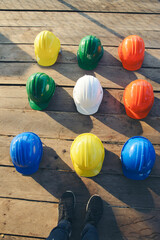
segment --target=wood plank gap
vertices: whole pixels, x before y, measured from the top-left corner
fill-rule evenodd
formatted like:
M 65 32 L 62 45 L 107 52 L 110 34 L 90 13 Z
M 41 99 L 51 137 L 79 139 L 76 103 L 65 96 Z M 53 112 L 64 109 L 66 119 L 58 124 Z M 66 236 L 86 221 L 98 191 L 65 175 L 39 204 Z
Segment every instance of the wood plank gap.
M 8 197 L 0 196 L 0 199 L 8 199 L 17 200 L 31 202 L 41 202 L 45 203 L 58 204 L 58 202 L 52 201 L 38 200 L 30 199 L 20 198 Z
M 0 83 L 0 87 L 3 86 L 7 86 L 5 87 L 10 86 L 14 86 L 12 87 L 21 86 L 19 87 L 24 86 L 25 88 L 26 84 L 22 83 L 16 84 L 18 83 L 13 84 L 15 83 L 11 84 L 13 83 Z M 126 88 L 122 88 L 114 87 L 116 88 L 110 87 L 101 87 L 105 90 L 123 90 Z M 74 86 L 62 85 L 60 85 L 56 84 L 56 88 L 72 88 L 73 90 Z M 156 93 L 160 93 L 160 90 L 155 90 L 152 92 Z
M 1 42 L 0 45 L 34 45 L 34 43 L 25 43 L 27 42 L 23 43 L 15 42 L 5 43 Z M 73 46 L 77 47 L 80 45 L 77 44 L 61 43 L 61 46 Z M 116 48 L 120 45 L 113 45 L 103 44 L 103 47 L 114 47 Z M 156 47 L 145 47 L 145 49 L 152 49 L 159 50 L 160 48 Z M 0 27 L 4 27 L 2 26 L 0 26 Z M 9 25 L 8 27 L 10 27 Z
M 43 170 L 47 170 L 45 171 L 50 170 L 56 172 L 66 173 L 71 174 L 76 172 L 72 170 L 70 170 L 56 169 L 45 167 L 39 167 L 39 169 Z M 99 173 L 99 175 L 103 175 L 118 176 L 124 176 L 123 173 L 116 173 L 112 172 L 112 173 L 109 171 L 105 171 L 101 170 L 103 171 Z M 1 164 L 0 167 L 11 168 L 15 169 L 14 168 L 14 166 L 12 165 L 5 165 Z M 160 178 L 160 176 L 156 175 L 155 175 L 151 173 L 149 176 L 149 178 L 155 178 L 153 179 L 158 178 L 156 179 Z M 1 199 L 1 195 L 0 197 Z
M 106 144 L 115 145 L 124 145 L 125 142 L 109 141 L 102 140 L 101 139 L 102 143 Z M 5 137 L 14 137 L 17 135 L 15 134 L 0 134 L 0 136 Z M 47 137 L 43 136 L 42 138 L 41 136 L 41 140 L 46 139 L 56 140 L 59 138 Z M 62 140 L 70 142 L 73 142 L 73 139 L 68 139 L 62 138 L 64 139 L 60 139 L 58 140 Z M 152 143 L 153 146 L 160 146 L 160 144 L 156 143 Z
M 9 236 L 13 237 L 11 236 L 16 237 L 20 237 L 21 239 L 21 237 L 25 238 L 29 239 L 27 238 L 40 239 L 45 239 L 47 238 L 33 236 L 22 235 L 10 234 L 4 232 L 0 232 L 1 235 Z
M 136 210 L 140 209 L 143 210 L 141 209 L 146 210 L 155 210 L 159 211 L 160 209 L 160 208 L 144 207 L 134 207 L 126 206 L 112 205 L 105 202 L 104 201 L 104 205 L 108 207 L 109 208 L 114 208 L 129 209 L 136 209 L 134 210 L 138 209 Z M 30 199 L 18 198 L 10 197 L 6 197 L 0 196 L 0 199 L 8 199 L 20 201 L 35 202 L 41 202 L 49 204 L 54 204 L 58 205 L 59 201 L 58 202 L 50 201 L 38 200 Z M 83 202 L 81 201 L 76 201 L 76 204 L 83 204 Z M 0 234 L 4 234 L 5 233 L 0 233 Z
M 119 12 L 115 11 L 105 11 L 89 10 L 80 10 L 75 8 L 75 10 L 63 9 L 65 10 L 60 10 L 56 9 L 58 10 L 51 9 L 53 10 L 45 9 L 47 10 L 43 9 L 45 10 L 39 9 L 0 9 L 0 12 L 56 12 L 60 13 L 58 12 L 73 13 L 99 13 L 106 14 L 104 13 L 111 14 L 130 14 L 137 15 L 141 14 L 146 15 L 160 15 L 160 13 L 158 12 L 135 12 L 133 11 L 129 12 L 123 11 Z

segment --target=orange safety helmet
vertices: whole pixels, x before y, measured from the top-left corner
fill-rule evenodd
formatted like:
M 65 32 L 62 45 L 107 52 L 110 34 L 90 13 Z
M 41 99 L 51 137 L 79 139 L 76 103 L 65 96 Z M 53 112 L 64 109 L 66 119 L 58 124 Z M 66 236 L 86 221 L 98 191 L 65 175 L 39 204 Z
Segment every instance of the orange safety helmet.
M 119 46 L 118 51 L 119 57 L 122 62 L 123 67 L 128 70 L 133 71 L 138 70 L 142 65 L 144 59 L 145 49 L 145 45 L 143 39 L 137 35 L 131 35 L 127 37 L 126 37 Z
M 138 80 L 132 81 L 126 88 L 123 95 L 123 99 L 126 112 L 127 115 L 132 118 L 137 119 L 141 119 L 146 117 L 151 109 L 154 102 L 154 97 L 153 88 L 151 84 L 145 80 L 139 79 Z

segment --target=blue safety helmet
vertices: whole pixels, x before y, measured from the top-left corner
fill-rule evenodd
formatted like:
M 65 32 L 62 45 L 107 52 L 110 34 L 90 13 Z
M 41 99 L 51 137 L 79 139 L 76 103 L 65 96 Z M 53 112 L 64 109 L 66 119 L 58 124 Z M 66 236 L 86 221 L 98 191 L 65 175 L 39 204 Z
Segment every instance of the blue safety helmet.
M 18 135 L 11 141 L 10 148 L 10 155 L 13 163 L 17 171 L 25 175 L 29 175 L 37 171 L 39 167 L 40 162 L 42 157 L 43 150 L 42 143 L 40 139 L 35 133 L 29 132 L 25 132 Z
M 124 175 L 128 178 L 136 180 L 142 180 L 146 179 L 149 175 L 151 171 L 155 161 L 155 151 L 153 146 L 150 141 L 146 138 L 140 136 L 136 136 L 131 138 L 130 138 L 124 145 L 121 152 L 121 156 L 122 168 Z

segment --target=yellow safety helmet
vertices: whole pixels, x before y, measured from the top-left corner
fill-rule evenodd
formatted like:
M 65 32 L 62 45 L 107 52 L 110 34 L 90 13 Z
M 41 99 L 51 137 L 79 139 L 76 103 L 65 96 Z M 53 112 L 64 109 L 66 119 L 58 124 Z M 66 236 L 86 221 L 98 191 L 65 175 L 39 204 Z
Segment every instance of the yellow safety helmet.
M 70 153 L 71 159 L 75 170 L 78 175 L 86 177 L 90 177 L 95 176 L 101 171 L 102 165 L 104 160 L 105 152 L 103 145 L 101 141 L 96 135 L 89 133 L 85 133 L 80 135 L 73 141 L 73 142 L 71 146 Z
M 60 41 L 52 32 L 48 31 L 42 31 L 37 35 L 35 39 L 34 44 L 36 59 L 39 65 L 45 66 L 49 66 L 53 65 L 56 61 L 60 50 Z

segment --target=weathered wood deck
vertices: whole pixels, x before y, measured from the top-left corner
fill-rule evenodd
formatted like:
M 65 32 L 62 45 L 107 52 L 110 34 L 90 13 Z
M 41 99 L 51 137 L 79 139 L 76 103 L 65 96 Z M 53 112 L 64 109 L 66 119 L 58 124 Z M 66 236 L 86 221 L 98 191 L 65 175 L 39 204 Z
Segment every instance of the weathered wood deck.
M 104 214 L 99 227 L 100 240 L 109 240 L 160 239 L 160 2 L 156 0 L 137 1 L 127 0 L 117 0 L 113 1 L 107 0 L 84 1 L 74 0 L 16 0 L 12 1 L 2 0 L 0 4 L 0 240 L 36 240 L 45 239 L 51 230 L 57 223 L 57 208 L 59 198 L 64 191 L 70 189 L 74 191 L 77 198 L 76 217 L 73 228 L 72 240 L 80 240 L 80 233 L 85 212 L 85 205 L 90 195 L 97 193 L 104 199 Z M 130 136 L 141 135 L 147 137 L 154 145 L 156 152 L 156 162 L 150 177 L 144 181 L 132 181 L 124 177 L 121 170 L 120 153 L 124 143 Z M 106 150 L 106 155 L 101 173 L 93 178 L 81 178 L 75 174 L 69 155 L 71 143 L 76 136 L 84 132 L 90 132 L 95 134 L 102 140 Z M 43 143 L 44 152 L 39 171 L 31 176 L 27 177 L 17 173 L 10 160 L 9 153 L 10 142 L 14 136 L 25 131 L 32 131 L 39 135 Z M 125 113 L 123 102 L 123 92 L 126 85 L 137 78 L 147 79 L 154 87 L 155 100 L 153 108 L 147 118 L 141 121 L 130 119 Z M 104 89 L 104 98 L 98 113 L 92 116 L 84 116 L 77 113 L 72 97 L 72 93 L 76 80 L 85 74 L 92 74 L 99 79 Z M 29 106 L 25 86 L 28 76 L 38 71 L 44 72 L 53 77 L 57 85 L 56 91 L 46 111 L 40 112 L 34 111 Z M 33 41 L 40 30 L 52 30 L 60 39 L 62 46 L 62 52 L 56 64 L 48 68 L 41 68 L 35 61 Z M 118 57 L 117 47 L 124 37 L 131 34 L 137 34 L 144 38 L 146 49 L 145 57 L 142 68 L 138 71 L 132 72 L 123 69 Z M 77 49 L 81 38 L 89 34 L 93 34 L 100 38 L 104 47 L 104 55 L 97 68 L 93 71 L 84 71 L 78 67 L 76 56 Z

